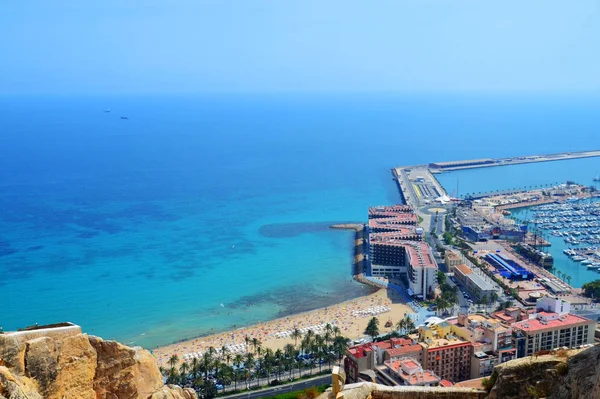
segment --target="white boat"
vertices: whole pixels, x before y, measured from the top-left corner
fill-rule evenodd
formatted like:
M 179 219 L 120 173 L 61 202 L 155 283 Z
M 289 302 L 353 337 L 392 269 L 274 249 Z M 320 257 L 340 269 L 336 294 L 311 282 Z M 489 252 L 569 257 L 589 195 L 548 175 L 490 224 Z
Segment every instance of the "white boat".
M 575 256 L 571 259 L 576 262 L 580 262 L 586 259 L 585 257 L 581 256 Z
M 581 262 L 581 263 L 585 265 L 592 264 L 593 262 L 593 261 L 589 259 L 586 259 Z

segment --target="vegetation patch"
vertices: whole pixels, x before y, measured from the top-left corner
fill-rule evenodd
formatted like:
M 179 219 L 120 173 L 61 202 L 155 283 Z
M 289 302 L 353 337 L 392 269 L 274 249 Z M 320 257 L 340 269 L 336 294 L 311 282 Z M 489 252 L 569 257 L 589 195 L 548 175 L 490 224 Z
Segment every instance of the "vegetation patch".
M 317 397 L 327 389 L 331 385 L 327 384 L 322 385 L 308 388 L 303 390 L 286 393 L 273 396 L 268 396 L 264 398 L 272 399 L 313 399 Z

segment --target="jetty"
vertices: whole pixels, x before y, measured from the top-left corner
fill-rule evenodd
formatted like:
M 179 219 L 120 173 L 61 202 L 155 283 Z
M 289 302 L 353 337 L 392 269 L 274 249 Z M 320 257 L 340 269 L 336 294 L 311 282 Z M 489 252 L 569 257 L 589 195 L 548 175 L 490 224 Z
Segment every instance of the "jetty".
M 600 150 L 591 150 L 589 151 L 568 152 L 549 154 L 534 155 L 500 158 L 488 158 L 442 162 L 434 162 L 427 164 L 397 167 L 392 169 L 392 175 L 397 184 L 402 198 L 405 203 L 412 206 L 420 212 L 429 208 L 441 207 L 445 208 L 451 205 L 453 201 L 457 201 L 458 192 L 448 193 L 438 181 L 434 174 L 460 170 L 490 167 L 497 167 L 542 162 L 559 161 L 595 157 L 600 157 Z M 483 196 L 490 196 L 489 192 Z M 526 190 L 514 190 L 517 192 Z

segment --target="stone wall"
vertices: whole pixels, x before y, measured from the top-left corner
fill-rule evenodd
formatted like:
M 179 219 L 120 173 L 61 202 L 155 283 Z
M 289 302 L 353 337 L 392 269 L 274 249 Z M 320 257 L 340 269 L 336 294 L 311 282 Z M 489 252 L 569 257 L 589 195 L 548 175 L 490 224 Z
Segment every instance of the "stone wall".
M 378 384 L 365 382 L 346 385 L 341 393 L 344 399 L 446 399 L 483 399 L 487 397 L 487 392 L 472 388 L 453 387 L 449 388 L 441 387 L 412 387 L 406 386 L 390 387 Z M 318 399 L 332 399 L 333 396 L 330 390 L 321 395 Z

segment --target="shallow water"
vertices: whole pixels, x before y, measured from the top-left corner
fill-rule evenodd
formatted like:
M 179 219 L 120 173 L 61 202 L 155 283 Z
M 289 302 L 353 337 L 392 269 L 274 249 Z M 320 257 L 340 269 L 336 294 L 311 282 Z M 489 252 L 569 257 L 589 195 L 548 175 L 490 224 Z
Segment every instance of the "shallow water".
M 83 326 L 86 332 L 150 347 L 323 306 L 363 294 L 367 289 L 351 281 L 352 232 L 327 229 L 332 223 L 365 221 L 368 205 L 396 203 L 399 198 L 389 170 L 393 166 L 439 161 L 599 148 L 600 102 L 590 99 L 513 99 L 369 96 L 341 97 L 240 96 L 236 97 L 106 98 L 0 98 L 0 289 L 4 304 L 0 312 L 0 323 L 6 331 L 32 324 L 70 320 Z M 566 178 L 591 180 L 600 170 L 597 159 L 564 164 L 554 163 L 524 166 L 521 172 L 500 168 L 446 174 L 439 179 L 452 188 L 458 175 L 462 192 L 546 183 Z

